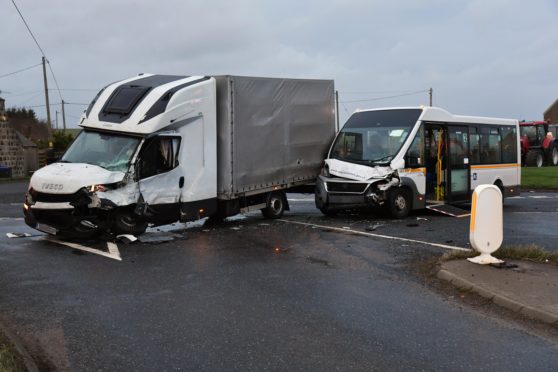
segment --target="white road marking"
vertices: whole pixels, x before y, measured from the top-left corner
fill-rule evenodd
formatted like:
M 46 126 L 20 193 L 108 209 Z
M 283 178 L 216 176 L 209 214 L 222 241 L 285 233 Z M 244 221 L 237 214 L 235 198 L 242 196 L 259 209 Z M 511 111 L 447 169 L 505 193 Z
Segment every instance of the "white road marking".
M 436 247 L 450 250 L 465 251 L 469 252 L 471 249 L 429 242 L 412 239 L 391 236 L 371 233 L 350 229 L 334 227 L 330 226 L 320 225 L 288 220 L 280 219 L 280 221 L 293 224 L 297 224 L 305 226 L 310 226 L 316 228 L 323 228 L 346 233 L 350 233 L 358 235 L 395 240 L 428 245 Z
M 535 195 L 533 196 L 529 196 L 529 198 L 538 199 L 543 199 L 550 198 L 549 196 L 543 195 L 539 195 L 535 196 Z
M 314 198 L 292 198 L 294 199 L 288 198 L 288 201 L 291 202 L 313 202 L 315 201 Z
M 508 197 L 507 199 L 525 199 L 525 197 L 521 196 L 516 196 L 512 197 Z
M 0 221 L 20 221 L 25 219 L 22 217 L 18 217 L 14 218 L 10 217 L 0 217 Z
M 55 243 L 67 246 L 76 249 L 84 251 L 106 257 L 110 258 L 115 260 L 122 261 L 119 251 L 115 243 L 107 242 L 108 248 L 110 253 L 88 247 L 75 243 L 63 241 L 57 239 L 49 235 L 48 235 L 43 238 L 49 241 Z

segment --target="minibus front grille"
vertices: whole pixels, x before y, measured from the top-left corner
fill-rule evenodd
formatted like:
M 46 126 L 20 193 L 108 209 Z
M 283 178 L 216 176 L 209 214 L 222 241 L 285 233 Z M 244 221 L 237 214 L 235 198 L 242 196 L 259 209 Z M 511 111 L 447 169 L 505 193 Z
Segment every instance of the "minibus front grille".
M 368 185 L 367 183 L 356 183 L 334 182 L 327 182 L 327 188 L 329 192 L 339 192 L 360 193 L 364 193 Z

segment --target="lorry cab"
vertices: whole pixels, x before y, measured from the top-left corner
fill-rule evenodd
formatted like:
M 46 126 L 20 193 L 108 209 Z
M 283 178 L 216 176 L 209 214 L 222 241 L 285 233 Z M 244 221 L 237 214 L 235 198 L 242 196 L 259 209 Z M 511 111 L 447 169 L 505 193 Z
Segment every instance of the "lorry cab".
M 35 172 L 31 179 L 24 206 L 25 221 L 31 226 L 48 233 L 81 237 L 101 231 L 136 234 L 143 233 L 148 224 L 159 225 L 177 221 L 180 217 L 194 219 L 216 208 L 216 147 L 215 143 L 216 129 L 215 79 L 201 76 L 172 76 L 144 74 L 109 85 L 100 91 L 79 120 L 82 130 L 60 160 Z M 187 175 L 189 182 L 184 182 Z

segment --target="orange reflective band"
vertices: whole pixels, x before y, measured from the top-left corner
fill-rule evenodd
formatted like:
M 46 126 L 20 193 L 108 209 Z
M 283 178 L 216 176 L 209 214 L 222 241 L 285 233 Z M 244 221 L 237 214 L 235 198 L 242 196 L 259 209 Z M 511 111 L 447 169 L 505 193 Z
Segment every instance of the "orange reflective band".
M 470 229 L 470 232 L 474 232 L 475 228 L 476 207 L 477 198 L 477 195 L 474 191 L 473 193 L 471 209 Z
M 472 164 L 471 169 L 488 169 L 507 168 L 511 168 L 520 167 L 520 164 L 498 164 L 496 165 L 473 165 Z

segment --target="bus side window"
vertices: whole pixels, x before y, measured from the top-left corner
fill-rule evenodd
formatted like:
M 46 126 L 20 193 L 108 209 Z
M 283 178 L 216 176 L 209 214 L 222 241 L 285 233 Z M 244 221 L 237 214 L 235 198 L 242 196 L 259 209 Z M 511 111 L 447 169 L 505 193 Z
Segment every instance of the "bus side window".
M 424 153 L 425 152 L 424 145 L 425 144 L 424 137 L 424 129 L 422 124 L 409 148 L 405 157 L 405 167 L 409 168 L 413 168 L 422 166 L 425 164 Z
M 480 140 L 481 146 L 481 164 L 497 164 L 501 163 L 501 139 L 499 131 L 499 128 L 489 127 L 482 127 L 481 130 Z
M 475 127 L 469 127 L 469 135 L 470 157 L 470 164 L 480 164 L 480 146 L 478 129 Z
M 502 163 L 517 163 L 517 135 L 515 127 L 507 126 L 501 127 L 502 141 Z

